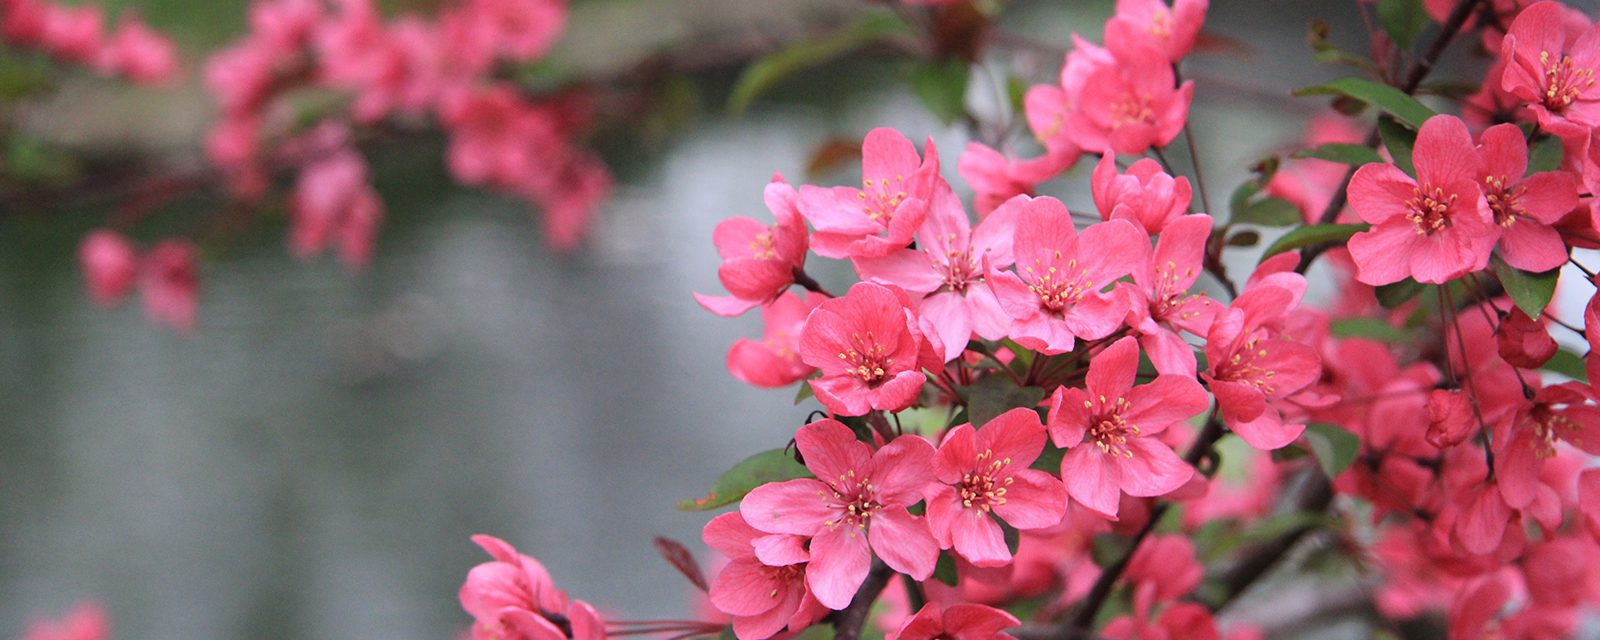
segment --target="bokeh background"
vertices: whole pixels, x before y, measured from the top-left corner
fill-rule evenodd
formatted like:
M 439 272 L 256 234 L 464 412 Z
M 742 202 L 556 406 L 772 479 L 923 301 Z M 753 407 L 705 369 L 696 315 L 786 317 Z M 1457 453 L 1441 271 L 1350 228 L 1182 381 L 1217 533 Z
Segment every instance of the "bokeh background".
M 811 178 L 805 168 L 819 142 L 885 125 L 937 141 L 953 184 L 955 157 L 969 134 L 928 114 L 904 81 L 906 65 L 865 55 L 801 73 L 737 118 L 722 106 L 743 60 L 732 59 L 690 75 L 685 111 L 669 122 L 640 122 L 632 134 L 602 131 L 596 143 L 619 176 L 618 188 L 580 252 L 558 256 L 543 247 L 536 219 L 523 204 L 451 185 L 442 167 L 439 139 L 410 140 L 374 156 L 375 182 L 389 209 L 371 269 L 351 275 L 330 260 L 296 262 L 285 253 L 285 219 L 269 218 L 207 250 L 199 331 L 183 336 L 143 322 L 135 305 L 107 312 L 88 302 L 73 259 L 78 240 L 107 217 L 106 204 L 0 213 L 0 637 L 18 637 L 29 616 L 94 596 L 113 613 L 118 638 L 450 638 L 466 626 L 454 595 L 467 569 L 485 558 L 467 536 L 492 532 L 545 562 L 561 587 L 610 611 L 647 618 L 693 616 L 695 592 L 651 549 L 651 536 L 668 535 L 696 548 L 706 515 L 675 511 L 676 501 L 701 495 L 718 472 L 749 454 L 784 442 L 813 406 L 793 404 L 794 391 L 747 388 L 726 374 L 723 355 L 734 338 L 760 333 L 759 318 L 719 319 L 697 308 L 690 291 L 720 293 L 710 230 L 728 215 L 767 217 L 759 194 L 774 170 L 796 181 L 847 182 L 857 169 Z M 1304 35 L 1313 15 L 1331 22 L 1336 38 L 1358 48 L 1363 34 L 1353 1 L 1214 0 L 1207 29 L 1245 46 L 1193 56 L 1184 69 L 1197 83 L 1192 123 L 1217 202 L 1256 159 L 1289 143 L 1322 100 L 1288 98 L 1288 90 L 1345 73 L 1313 62 Z M 171 90 L 136 89 L 88 78 L 73 79 L 24 125 L 66 145 L 194 157 L 211 108 L 196 79 L 200 57 L 244 31 L 242 0 L 111 0 L 107 8 L 132 7 L 179 41 L 185 55 L 186 84 Z M 875 6 L 846 0 L 577 0 L 556 63 L 577 76 L 611 77 L 662 51 L 685 51 L 706 42 L 783 41 Z M 1112 2 L 1015 1 L 1000 24 L 1007 32 L 1064 49 L 1072 32 L 1097 33 Z M 1007 118 L 994 74 L 979 72 L 970 85 L 968 103 L 993 118 Z M 1015 52 L 993 62 L 1045 80 L 1059 68 L 1059 54 Z M 1092 210 L 1083 166 L 1048 188 L 1075 209 Z M 1232 613 L 1271 619 L 1283 606 L 1251 606 L 1258 596 Z M 425 0 L 384 3 L 395 12 L 432 6 Z M 821 274 L 837 287 L 845 274 Z

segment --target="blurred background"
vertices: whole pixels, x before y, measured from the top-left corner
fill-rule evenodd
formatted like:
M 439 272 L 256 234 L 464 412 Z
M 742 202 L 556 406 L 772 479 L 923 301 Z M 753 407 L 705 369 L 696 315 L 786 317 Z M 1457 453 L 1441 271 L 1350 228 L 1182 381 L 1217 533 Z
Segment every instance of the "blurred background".
M 93 596 L 112 612 L 118 638 L 450 638 L 466 626 L 455 594 L 468 568 L 486 558 L 467 537 L 490 532 L 545 562 L 560 587 L 611 612 L 650 618 L 694 616 L 694 590 L 653 551 L 651 536 L 672 536 L 704 555 L 698 532 L 708 515 L 675 511 L 676 501 L 700 496 L 719 472 L 750 453 L 782 444 L 814 406 L 793 404 L 794 390 L 757 390 L 731 379 L 722 363 L 732 340 L 761 332 L 757 315 L 721 320 L 698 308 L 690 291 L 720 294 L 711 230 L 734 214 L 769 219 L 759 196 L 774 170 L 797 182 L 836 184 L 860 180 L 856 165 L 812 177 L 806 170 L 820 143 L 886 125 L 938 141 L 948 179 L 969 133 L 930 114 L 905 82 L 905 64 L 864 55 L 795 74 L 736 117 L 725 108 L 729 88 L 748 57 L 713 61 L 684 77 L 683 106 L 668 119 L 640 121 L 630 134 L 603 129 L 594 142 L 618 176 L 618 187 L 580 251 L 560 256 L 543 247 L 538 223 L 524 204 L 454 185 L 443 169 L 440 138 L 410 140 L 372 156 L 375 183 L 389 210 L 370 269 L 351 275 L 330 259 L 300 262 L 286 255 L 284 219 L 269 218 L 207 250 L 198 331 L 184 336 L 143 322 L 136 304 L 108 312 L 89 303 L 73 256 L 82 235 L 106 219 L 107 205 L 0 212 L 0 601 L 0 637 L 18 637 L 28 618 Z M 1304 37 L 1314 13 L 1353 49 L 1365 38 L 1353 1 L 1217 0 L 1206 29 L 1235 45 L 1193 55 L 1184 70 L 1196 83 L 1193 125 L 1215 201 L 1244 177 L 1251 162 L 1295 139 L 1307 116 L 1327 100 L 1288 98 L 1288 90 L 1346 73 L 1314 63 Z M 173 90 L 140 89 L 78 77 L 22 122 L 34 132 L 75 148 L 135 148 L 194 158 L 212 108 L 197 79 L 201 57 L 244 32 L 243 0 L 108 0 L 107 9 L 134 8 L 183 47 L 185 82 Z M 709 43 L 779 43 L 881 6 L 845 0 L 576 0 L 554 63 L 577 77 L 610 78 L 663 52 L 691 52 Z M 1013 2 L 999 25 L 1023 45 L 992 63 L 1040 82 L 1053 78 L 1073 32 L 1098 33 L 1112 2 Z M 1003 80 L 979 70 L 965 96 L 975 112 L 1008 119 Z M 1075 209 L 1092 210 L 1082 166 L 1049 188 Z M 427 0 L 385 2 L 395 12 L 432 8 Z M 823 272 L 824 283 L 841 287 L 846 274 Z

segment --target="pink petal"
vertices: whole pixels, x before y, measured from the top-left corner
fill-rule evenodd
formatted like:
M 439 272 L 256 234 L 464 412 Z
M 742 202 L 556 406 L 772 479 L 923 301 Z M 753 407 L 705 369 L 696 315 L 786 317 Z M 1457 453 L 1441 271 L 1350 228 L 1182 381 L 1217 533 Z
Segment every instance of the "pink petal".
M 1012 474 L 1012 483 L 1008 488 L 1006 502 L 994 508 L 995 513 L 1015 528 L 1023 530 L 1050 527 L 1060 523 L 1065 514 L 1067 499 L 1067 492 L 1060 479 L 1048 473 L 1032 469 L 1021 469 Z
M 1153 438 L 1138 437 L 1127 440 L 1126 445 L 1133 454 L 1131 458 L 1120 458 L 1112 461 L 1120 466 L 1120 488 L 1129 495 L 1140 497 L 1151 497 L 1165 495 L 1184 485 L 1193 475 L 1194 469 L 1177 456 L 1168 446 Z
M 781 590 L 782 584 L 774 580 L 771 569 L 755 561 L 746 560 L 733 562 L 725 566 L 712 581 L 710 599 L 713 605 L 722 612 L 736 616 L 757 615 L 768 611 L 779 603 L 773 594 Z
M 831 495 L 831 487 L 815 479 L 804 478 L 777 483 L 771 483 L 757 487 L 743 498 L 740 505 L 740 511 L 747 523 L 756 529 L 764 532 L 800 535 L 813 535 L 825 527 L 823 522 L 837 518 L 838 510 L 829 507 L 823 496 Z
M 1012 556 L 1004 541 L 1000 526 L 990 517 L 981 511 L 974 509 L 962 509 L 951 521 L 950 537 L 955 551 L 975 566 L 984 567 L 999 567 L 1010 563 Z
M 927 580 L 931 575 L 936 563 L 939 547 L 923 519 L 913 516 L 901 509 L 882 509 L 874 516 L 868 532 L 872 548 L 890 568 L 905 574 L 918 581 Z M 817 556 L 813 542 L 813 557 Z M 813 570 L 816 565 L 814 560 L 810 566 Z
M 858 527 L 840 526 L 822 532 L 812 539 L 811 547 L 812 561 L 807 565 L 806 580 L 813 596 L 822 604 L 830 609 L 839 610 L 848 606 L 868 574 L 872 562 L 866 535 Z
M 1139 360 L 1139 352 L 1136 339 L 1130 336 L 1119 339 L 1090 360 L 1089 370 L 1086 379 L 1087 388 L 1090 394 L 1112 398 L 1125 397 L 1133 386 Z
M 796 445 L 809 470 L 819 479 L 830 484 L 839 484 L 844 477 L 865 469 L 873 454 L 867 445 L 857 440 L 853 430 L 833 419 L 821 419 L 801 427 L 795 434 Z
M 1108 454 L 1091 445 L 1081 445 L 1068 450 L 1063 459 L 1061 477 L 1068 493 L 1072 498 L 1092 510 L 1114 519 L 1117 514 L 1121 491 L 1117 469 L 1107 461 Z

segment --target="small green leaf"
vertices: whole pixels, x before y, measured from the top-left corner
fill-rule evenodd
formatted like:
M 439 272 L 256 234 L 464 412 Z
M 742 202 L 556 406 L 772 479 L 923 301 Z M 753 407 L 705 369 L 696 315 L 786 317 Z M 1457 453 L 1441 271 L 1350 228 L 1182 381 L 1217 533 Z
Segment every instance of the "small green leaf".
M 1294 158 L 1314 158 L 1351 165 L 1358 165 L 1384 162 L 1376 151 L 1364 145 L 1347 143 L 1326 143 L 1314 149 L 1303 150 L 1294 154 Z
M 1260 234 L 1254 231 L 1246 230 L 1234 234 L 1226 240 L 1227 246 L 1247 247 L 1254 246 L 1260 242 Z
M 1284 227 L 1293 225 L 1303 221 L 1302 212 L 1293 204 L 1281 198 L 1273 197 L 1267 197 L 1250 204 L 1240 211 L 1235 212 L 1230 222 L 1272 227 Z
M 1296 228 L 1274 241 L 1263 254 L 1262 260 L 1278 254 L 1316 244 L 1344 242 L 1352 236 L 1369 228 L 1367 224 L 1357 223 L 1355 224 L 1330 224 L 1308 225 Z
M 1349 97 L 1361 101 L 1392 115 L 1400 121 L 1414 129 L 1418 128 L 1429 118 L 1435 115 L 1434 111 L 1412 97 L 1392 86 L 1360 78 L 1346 77 L 1327 83 L 1298 89 L 1293 92 L 1294 96 L 1337 95 Z
M 1409 343 L 1412 339 L 1411 334 L 1403 329 L 1394 326 L 1378 318 L 1368 317 L 1353 317 L 1332 321 L 1330 331 L 1334 336 L 1344 338 L 1364 338 L 1399 344 Z
M 1416 135 L 1415 131 L 1411 130 L 1389 118 L 1380 118 L 1378 125 L 1381 140 L 1393 159 L 1396 166 L 1409 175 L 1415 175 L 1412 158 Z
M 1559 275 L 1559 268 L 1542 273 L 1527 272 L 1511 267 L 1497 257 L 1492 262 L 1492 267 L 1507 293 L 1518 307 L 1531 318 L 1537 319 L 1550 302 L 1553 297 Z
M 1541 368 L 1545 370 L 1554 372 L 1580 382 L 1588 383 L 1586 366 L 1584 358 L 1566 349 L 1560 349 Z
M 814 396 L 814 391 L 808 381 L 803 381 L 799 384 L 793 404 L 797 405 Z
M 946 124 L 953 123 L 967 114 L 965 98 L 969 77 L 969 68 L 965 61 L 956 59 L 921 64 L 912 72 L 911 85 L 930 112 Z
M 1430 19 L 1420 0 L 1379 0 L 1377 10 L 1379 21 L 1386 33 L 1402 49 L 1409 50 L 1415 43 L 1422 30 L 1429 24 Z
M 980 427 L 1001 414 L 1012 409 L 1022 407 L 1033 409 L 1044 396 L 1043 388 L 1035 387 L 1017 387 L 1008 376 L 992 374 L 979 380 L 970 386 L 962 388 L 971 422 L 976 427 Z
M 1539 140 L 1530 145 L 1528 152 L 1528 174 L 1555 170 L 1560 167 L 1564 154 L 1563 144 L 1559 138 L 1550 136 Z
M 1313 20 L 1308 35 L 1308 40 L 1314 52 L 1314 58 L 1317 62 L 1327 64 L 1343 64 L 1355 67 L 1375 74 L 1381 72 L 1377 65 L 1368 57 L 1345 50 L 1331 41 L 1331 27 L 1325 22 L 1321 20 Z
M 729 109 L 734 114 L 743 113 L 755 99 L 780 82 L 796 72 L 825 64 L 867 46 L 911 31 L 909 25 L 893 14 L 872 14 L 840 30 L 812 39 L 802 41 L 751 62 L 741 74 L 730 94 Z
M 795 460 L 784 448 L 761 452 L 747 458 L 725 472 L 716 480 L 705 498 L 678 502 L 677 508 L 686 511 L 705 511 L 728 505 L 738 501 L 753 489 L 764 484 L 811 476 L 809 471 Z
M 1250 180 L 1243 183 L 1230 195 L 1229 210 L 1231 214 L 1236 215 L 1247 207 L 1251 198 L 1253 198 L 1262 188 L 1261 182 L 1257 180 Z
M 1393 309 L 1414 298 L 1423 288 L 1422 284 L 1409 277 L 1397 282 L 1377 287 L 1375 291 L 1376 298 L 1382 307 L 1386 309 Z
M 956 586 L 958 579 L 957 570 L 955 561 L 950 551 L 943 551 L 939 555 L 932 577 L 942 583 L 948 586 Z
M 1066 450 L 1055 446 L 1053 442 L 1047 441 L 1039 457 L 1031 464 L 1029 468 L 1048 472 L 1054 474 L 1059 475 L 1063 458 Z
M 1312 423 L 1307 426 L 1304 436 L 1321 469 L 1330 479 L 1335 478 L 1353 463 L 1360 447 L 1360 440 L 1358 436 L 1336 425 L 1325 423 Z

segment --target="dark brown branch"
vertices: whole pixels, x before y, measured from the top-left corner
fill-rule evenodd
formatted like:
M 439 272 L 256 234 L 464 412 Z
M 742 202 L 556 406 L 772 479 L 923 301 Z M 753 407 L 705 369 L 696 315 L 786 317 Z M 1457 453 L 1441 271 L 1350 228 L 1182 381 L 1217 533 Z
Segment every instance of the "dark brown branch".
M 875 560 L 868 575 L 850 604 L 844 609 L 833 614 L 833 625 L 835 629 L 835 640 L 858 640 L 870 609 L 895 573 L 881 561 Z

